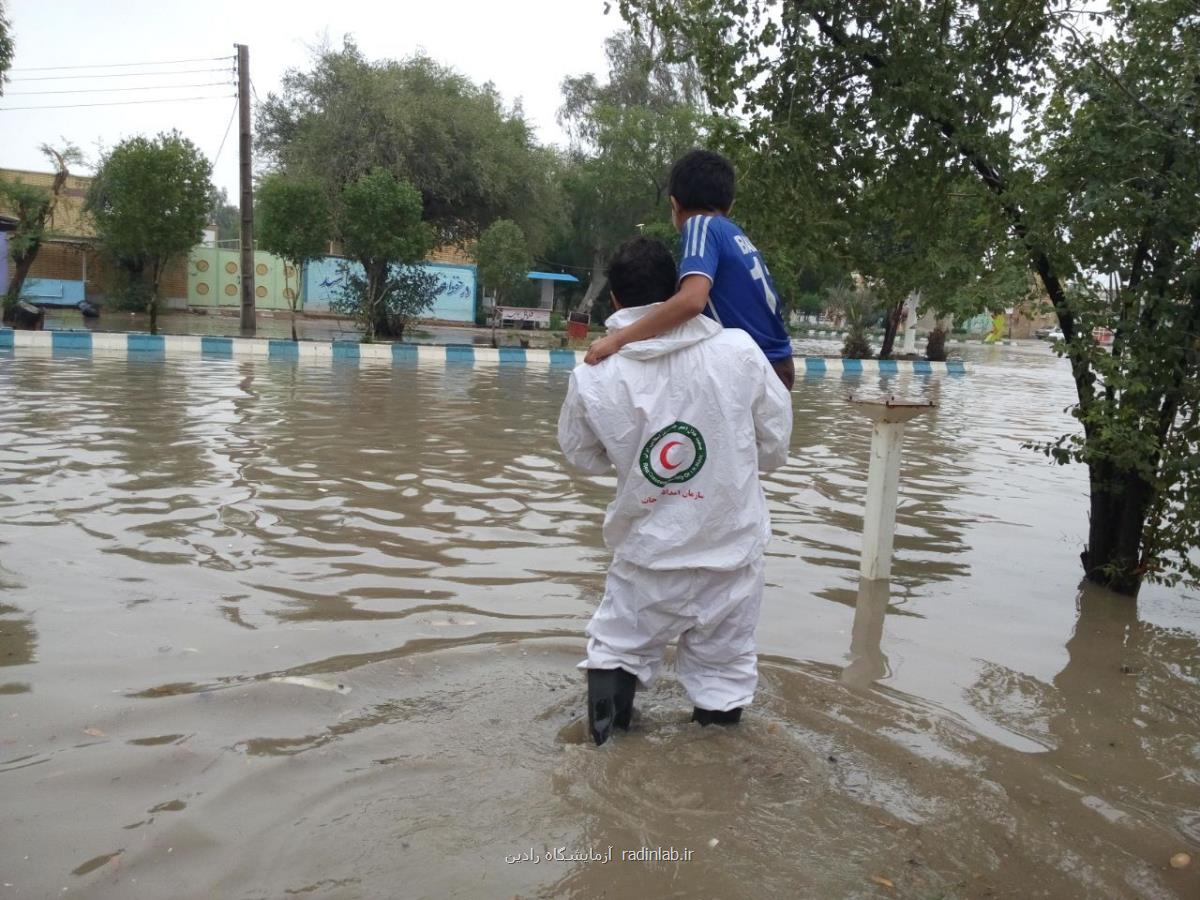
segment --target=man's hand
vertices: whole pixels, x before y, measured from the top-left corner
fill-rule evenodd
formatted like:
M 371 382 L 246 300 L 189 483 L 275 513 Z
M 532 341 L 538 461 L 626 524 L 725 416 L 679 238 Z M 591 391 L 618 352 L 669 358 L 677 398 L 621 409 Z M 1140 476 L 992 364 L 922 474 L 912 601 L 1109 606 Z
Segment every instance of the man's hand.
M 624 344 L 619 337 L 618 331 L 595 340 L 589 347 L 584 360 L 588 365 L 596 365 L 604 359 L 618 352 Z

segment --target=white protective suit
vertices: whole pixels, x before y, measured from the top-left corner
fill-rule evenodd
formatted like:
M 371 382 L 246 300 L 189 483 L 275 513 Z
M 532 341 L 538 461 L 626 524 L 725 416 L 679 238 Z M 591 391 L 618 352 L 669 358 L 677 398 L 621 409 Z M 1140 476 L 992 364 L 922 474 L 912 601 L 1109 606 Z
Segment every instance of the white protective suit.
M 603 600 L 588 627 L 588 656 L 580 668 L 626 668 L 647 685 L 660 670 L 667 642 L 679 637 L 676 672 L 696 707 L 724 711 L 749 704 L 758 680 L 754 640 L 763 583 L 762 555 L 772 528 L 758 474 L 786 463 L 792 424 L 791 397 L 759 348 L 743 330 L 725 329 L 707 317 L 696 317 L 668 333 L 631 344 L 596 366 L 581 365 L 574 370 L 558 424 L 559 443 L 570 464 L 595 475 L 617 469 L 617 494 L 605 513 L 604 538 L 614 555 Z M 654 307 L 621 309 L 606 322 L 610 331 L 628 326 Z

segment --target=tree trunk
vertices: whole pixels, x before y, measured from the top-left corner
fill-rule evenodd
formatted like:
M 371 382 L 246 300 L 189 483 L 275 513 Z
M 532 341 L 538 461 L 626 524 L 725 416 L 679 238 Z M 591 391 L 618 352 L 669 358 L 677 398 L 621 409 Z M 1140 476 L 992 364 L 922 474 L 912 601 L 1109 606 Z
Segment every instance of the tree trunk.
M 1090 465 L 1090 516 L 1088 544 L 1081 557 L 1087 580 L 1124 595 L 1136 597 L 1143 577 L 1142 551 L 1146 519 L 1154 496 L 1153 487 L 1133 471 L 1117 469 L 1104 460 Z
M 157 334 L 157 322 L 160 276 L 161 268 L 159 264 L 155 262 L 152 269 L 152 280 L 150 301 L 149 305 L 150 317 L 150 332 L 153 336 Z
M 493 294 L 493 301 L 491 331 L 491 345 L 493 349 L 498 348 L 497 333 L 497 329 L 499 316 L 498 309 L 501 302 L 500 297 L 500 293 L 497 289 Z
M 602 249 L 598 246 L 593 249 L 593 263 L 590 282 L 579 307 L 579 311 L 590 314 L 592 306 L 600 294 L 607 280 L 606 261 Z
M 891 357 L 901 317 L 903 313 L 903 299 L 889 307 L 882 344 L 878 355 L 880 359 L 887 359 Z
M 296 325 L 296 317 L 297 307 L 299 300 L 300 278 L 300 262 L 288 260 L 297 271 L 297 289 L 288 298 L 288 279 L 287 272 L 288 266 L 285 261 L 284 272 L 285 296 L 288 300 L 290 310 L 291 338 L 294 343 L 298 341 Z
M 947 334 L 942 322 L 939 319 L 934 328 L 928 335 L 925 353 L 926 359 L 930 361 L 944 361 L 948 358 L 945 347 Z
M 40 249 L 40 241 L 32 245 L 26 253 L 22 254 L 19 258 L 14 256 L 14 272 L 3 301 L 5 320 L 19 299 L 24 283 Z

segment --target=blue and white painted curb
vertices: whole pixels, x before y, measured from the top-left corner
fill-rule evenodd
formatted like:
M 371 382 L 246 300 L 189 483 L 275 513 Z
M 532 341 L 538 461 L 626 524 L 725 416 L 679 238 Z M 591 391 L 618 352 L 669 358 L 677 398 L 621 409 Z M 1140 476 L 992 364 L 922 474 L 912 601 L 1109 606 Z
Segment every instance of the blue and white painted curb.
M 155 357 L 254 358 L 301 362 L 352 361 L 360 363 L 442 365 L 517 366 L 570 369 L 582 361 L 585 352 L 567 349 L 526 349 L 515 347 L 495 348 L 461 344 L 434 345 L 403 343 L 362 344 L 356 341 L 323 342 L 231 337 L 159 335 L 81 331 L 17 331 L 0 328 L 0 349 L 33 355 L 88 355 L 126 357 Z M 822 376 L 830 374 L 967 374 L 962 361 L 944 362 L 796 357 L 797 376 Z

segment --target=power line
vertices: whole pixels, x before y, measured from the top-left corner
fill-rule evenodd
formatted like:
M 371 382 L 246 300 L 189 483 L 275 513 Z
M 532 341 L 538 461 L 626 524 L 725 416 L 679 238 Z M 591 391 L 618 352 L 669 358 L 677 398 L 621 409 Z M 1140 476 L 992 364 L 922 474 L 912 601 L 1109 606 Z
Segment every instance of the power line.
M 237 95 L 213 95 L 211 96 L 202 96 L 171 98 L 161 98 L 125 101 L 118 101 L 91 103 L 41 106 L 29 106 L 7 107 L 0 108 L 0 112 L 24 110 L 45 110 L 111 106 L 131 105 L 151 103 L 176 102 L 185 102 L 221 99 Z
M 17 92 L 10 92 L 4 96 L 25 96 L 57 94 L 96 93 L 119 92 L 193 88 L 202 87 L 228 85 L 232 86 L 233 82 L 229 81 L 217 82 L 199 83 L 172 85 L 152 85 L 133 87 L 99 88 Z
M 232 122 L 238 110 L 238 103 L 236 99 L 228 122 L 217 154 L 213 164 L 213 169 L 215 170 L 220 158 L 228 136 Z
M 111 73 L 96 75 L 76 75 L 40 76 L 8 79 L 13 83 L 31 81 L 62 80 L 101 79 L 117 78 L 167 76 L 213 72 L 230 71 L 232 67 L 212 67 L 214 68 L 144 72 Z
M 59 66 L 37 67 L 19 67 L 11 69 L 12 72 L 36 71 L 52 71 L 82 69 L 126 68 L 138 66 L 154 66 L 225 60 L 234 58 L 230 56 L 221 56 L 210 58 L 198 58 L 177 60 L 106 64 Z
M 535 262 L 544 266 L 571 269 L 578 271 L 591 272 L 596 270 L 595 267 L 579 266 L 572 265 L 551 261 L 534 256 Z

